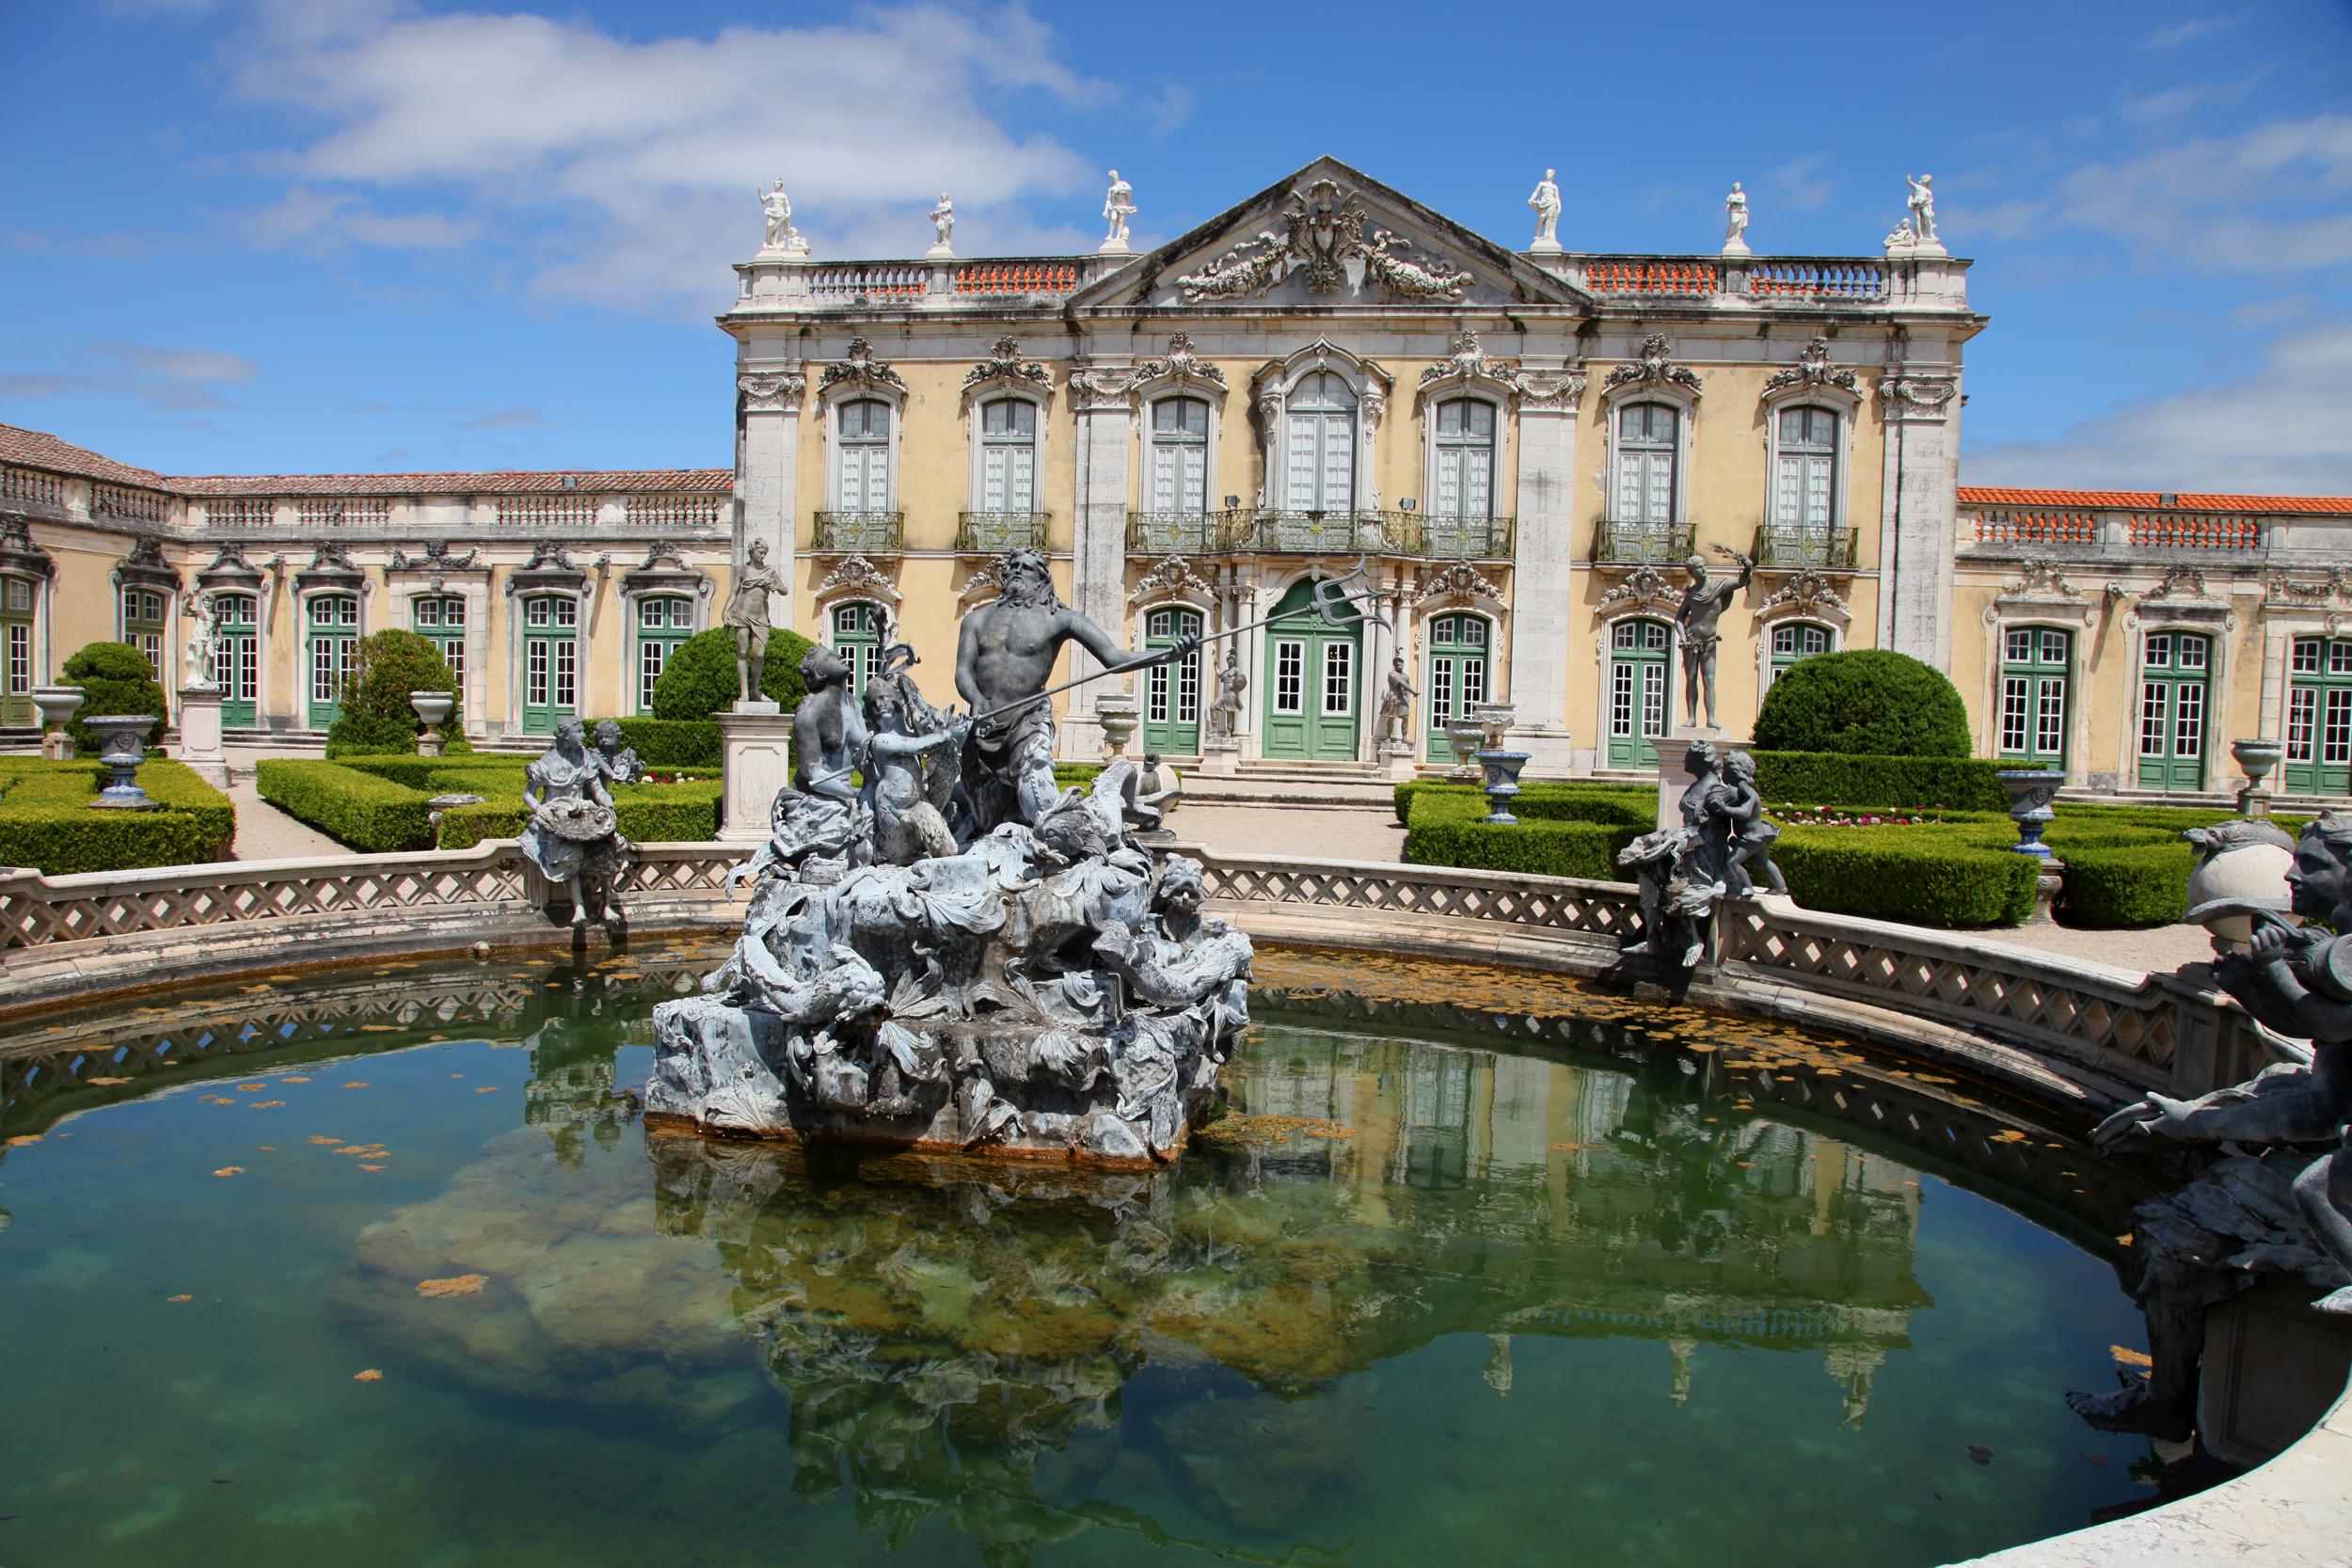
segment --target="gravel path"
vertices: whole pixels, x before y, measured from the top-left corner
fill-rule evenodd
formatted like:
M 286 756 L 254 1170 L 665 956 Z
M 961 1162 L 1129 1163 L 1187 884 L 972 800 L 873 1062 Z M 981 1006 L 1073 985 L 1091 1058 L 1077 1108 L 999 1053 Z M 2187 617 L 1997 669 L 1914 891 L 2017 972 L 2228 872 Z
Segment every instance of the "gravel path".
M 241 862 L 347 855 L 353 852 L 344 846 L 282 812 L 260 799 L 251 778 L 234 779 L 228 791 L 238 816 L 232 855 Z

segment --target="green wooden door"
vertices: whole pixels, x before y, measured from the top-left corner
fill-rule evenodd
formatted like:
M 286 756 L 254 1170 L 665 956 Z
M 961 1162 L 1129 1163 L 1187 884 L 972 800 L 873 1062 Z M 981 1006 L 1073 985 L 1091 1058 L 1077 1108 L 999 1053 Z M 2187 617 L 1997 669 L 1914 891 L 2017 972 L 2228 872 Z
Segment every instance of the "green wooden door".
M 832 612 L 833 645 L 850 668 L 852 695 L 861 697 L 866 684 L 878 672 L 888 625 L 886 613 L 881 606 L 869 602 L 857 601 L 837 605 Z
M 2200 792 L 2205 784 L 2206 720 L 2211 642 L 2205 635 L 2190 632 L 2159 632 L 2148 637 L 2144 653 L 2139 712 L 2137 784 L 2142 790 Z
M 1613 768 L 1638 769 L 1656 767 L 1656 741 L 1668 732 L 1668 657 L 1671 641 L 1670 627 L 1662 621 L 1642 618 L 1617 622 L 1612 628 L 1609 674 L 1608 766 Z
M 1179 664 L 1154 666 L 1146 672 L 1143 725 L 1144 751 L 1167 755 L 1198 755 L 1200 747 L 1200 652 Z M 1202 621 L 1197 611 L 1165 607 L 1148 613 L 1144 646 L 1148 649 L 1168 648 L 1184 637 L 1199 637 Z
M 328 729 L 341 716 L 341 697 L 354 669 L 358 641 L 358 599 L 354 594 L 323 594 L 312 596 L 306 605 L 308 688 L 307 722 L 311 729 Z
M 524 682 L 522 729 L 528 735 L 552 735 L 561 721 L 577 716 L 579 667 L 579 599 L 569 594 L 537 594 L 524 601 Z
M 2352 793 L 2352 641 L 2310 637 L 2296 639 L 2291 649 L 2284 767 L 2285 787 L 2290 793 L 2337 795 Z
M 1451 759 L 1453 753 L 1445 727 L 1472 707 L 1486 702 L 1490 628 L 1485 618 L 1468 613 L 1438 616 L 1430 623 L 1427 662 L 1423 685 L 1425 754 L 1433 759 Z
M 13 576 L 0 578 L 0 657 L 5 659 L 4 669 L 0 669 L 0 725 L 29 726 L 38 721 L 30 694 L 34 684 L 34 624 L 36 586 L 31 579 Z
M 677 647 L 693 635 L 693 601 L 679 595 L 646 596 L 639 601 L 636 630 L 637 643 L 637 713 L 649 717 L 653 712 L 654 692 L 660 677 Z
M 214 603 L 216 614 L 214 676 L 222 693 L 221 719 L 224 727 L 253 728 L 258 721 L 258 599 L 254 594 L 224 592 L 215 594 Z
M 2004 761 L 2041 764 L 2058 768 L 2065 768 L 2070 699 L 2072 634 L 2065 630 L 2019 626 L 2005 631 L 2002 648 L 1999 757 Z
M 1314 578 L 1303 578 L 1277 605 L 1266 629 L 1264 756 L 1312 760 L 1355 759 L 1358 754 L 1358 688 L 1360 664 L 1360 620 L 1334 628 L 1311 608 Z
M 123 589 L 120 595 L 121 641 L 141 651 L 148 658 L 154 679 L 168 689 L 174 685 L 166 652 L 168 637 L 169 600 L 164 593 L 151 589 L 134 587 Z
M 462 596 L 452 594 L 431 594 L 416 597 L 411 604 L 412 628 L 433 644 L 449 667 L 455 683 L 458 702 L 442 727 L 445 735 L 463 734 L 466 654 L 467 603 Z

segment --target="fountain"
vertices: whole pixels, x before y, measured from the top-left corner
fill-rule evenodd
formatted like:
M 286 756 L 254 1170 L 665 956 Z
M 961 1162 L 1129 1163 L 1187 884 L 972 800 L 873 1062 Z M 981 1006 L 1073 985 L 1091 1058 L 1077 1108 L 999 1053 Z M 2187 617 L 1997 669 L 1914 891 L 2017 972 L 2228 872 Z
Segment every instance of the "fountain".
M 88 730 L 101 737 L 100 759 L 110 770 L 110 782 L 90 803 L 93 807 L 142 811 L 161 809 L 136 783 L 136 773 L 145 757 L 145 734 L 157 723 L 152 714 L 94 716 L 82 721 Z

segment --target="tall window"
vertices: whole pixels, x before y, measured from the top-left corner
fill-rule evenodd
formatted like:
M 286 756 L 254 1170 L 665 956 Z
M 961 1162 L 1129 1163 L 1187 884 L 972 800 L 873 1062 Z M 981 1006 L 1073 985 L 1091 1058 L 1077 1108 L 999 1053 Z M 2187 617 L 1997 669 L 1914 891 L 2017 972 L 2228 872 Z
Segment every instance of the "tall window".
M 877 673 L 887 623 L 885 613 L 879 605 L 861 601 L 837 605 L 832 612 L 833 644 L 850 665 L 852 678 L 852 693 L 861 695 L 867 681 Z
M 1490 627 L 1485 618 L 1470 614 L 1454 614 L 1436 617 L 1429 626 L 1427 668 L 1423 687 L 1425 709 L 1424 748 L 1430 758 L 1450 757 L 1452 745 L 1445 732 L 1448 725 L 1486 701 Z
M 649 595 L 639 599 L 636 621 L 637 660 L 637 711 L 644 716 L 652 714 L 655 686 L 676 648 L 693 634 L 693 602 L 689 597 L 675 595 Z
M 1662 404 L 1633 404 L 1618 410 L 1613 513 L 1616 521 L 1664 526 L 1675 521 L 1680 411 Z
M 2295 640 L 2290 651 L 2284 779 L 2289 792 L 2329 795 L 2352 793 L 2352 641 L 2303 636 Z
M 1774 527 L 1787 532 L 1825 531 L 1834 526 L 1838 417 L 1824 407 L 1784 408 L 1778 415 L 1777 467 L 1774 493 Z
M 1772 626 L 1770 639 L 1770 665 L 1767 687 L 1790 666 L 1804 659 L 1830 651 L 1833 637 L 1827 627 L 1807 622 L 1783 622 Z
M 0 673 L 0 723 L 17 726 L 34 723 L 37 716 L 30 696 L 34 685 L 33 659 L 36 587 L 30 578 L 0 576 L 0 641 L 6 644 L 0 651 L 6 666 Z
M 843 404 L 837 411 L 838 456 L 836 509 L 847 512 L 885 512 L 891 510 L 890 461 L 890 405 L 879 400 L 867 399 Z
M 2019 626 L 2004 632 L 2002 651 L 1999 755 L 2004 759 L 2064 767 L 2071 675 L 2071 634 L 2062 630 Z
M 159 590 L 128 586 L 120 594 L 121 640 L 145 654 L 158 683 L 167 683 L 166 649 L 167 634 L 168 597 Z
M 2211 641 L 2206 636 L 2195 632 L 2170 631 L 2150 634 L 2144 648 L 2139 710 L 2137 780 L 2139 788 L 2162 791 L 2199 791 L 2204 787 L 2205 726 Z
M 358 597 L 354 594 L 329 593 L 313 594 L 307 602 L 308 664 L 308 723 L 312 729 L 328 729 L 341 715 L 340 699 L 356 664 L 359 614 Z
M 461 713 L 466 670 L 465 653 L 467 609 L 464 597 L 453 594 L 421 595 L 411 601 L 412 628 L 436 646 L 456 680 Z
M 1207 445 L 1210 405 L 1203 400 L 1186 397 L 1163 398 L 1152 405 L 1150 488 L 1150 511 L 1162 515 L 1198 516 L 1207 510 Z
M 530 734 L 552 734 L 562 720 L 577 715 L 579 671 L 579 600 L 571 594 L 541 594 L 524 600 L 524 671 L 523 732 Z
M 1348 513 L 1354 505 L 1356 399 L 1348 385 L 1338 376 L 1327 372 L 1311 374 L 1300 382 L 1286 402 L 1284 508 L 1291 511 Z
M 1168 755 L 1192 755 L 1200 752 L 1200 707 L 1201 656 L 1198 651 L 1179 663 L 1155 665 L 1146 673 L 1143 737 L 1146 750 Z M 1144 646 L 1148 649 L 1171 647 L 1184 638 L 1200 636 L 1201 617 L 1193 610 L 1170 607 L 1151 610 L 1146 620 Z
M 258 722 L 258 596 L 248 593 L 224 592 L 215 594 L 215 676 L 222 693 L 221 721 L 227 726 L 251 727 Z
M 1609 674 L 1608 749 L 1609 766 L 1613 768 L 1639 768 L 1656 766 L 1655 740 L 1667 733 L 1667 657 L 1671 636 L 1666 623 L 1645 618 L 1619 621 L 1612 629 Z
M 1435 451 L 1436 470 L 1430 485 L 1430 514 L 1436 517 L 1484 520 L 1493 515 L 1496 433 L 1496 411 L 1492 403 L 1463 397 L 1440 404 L 1436 411 Z
M 979 511 L 1023 515 L 1036 513 L 1037 405 L 1024 399 L 1005 398 L 983 404 L 981 411 L 981 464 Z

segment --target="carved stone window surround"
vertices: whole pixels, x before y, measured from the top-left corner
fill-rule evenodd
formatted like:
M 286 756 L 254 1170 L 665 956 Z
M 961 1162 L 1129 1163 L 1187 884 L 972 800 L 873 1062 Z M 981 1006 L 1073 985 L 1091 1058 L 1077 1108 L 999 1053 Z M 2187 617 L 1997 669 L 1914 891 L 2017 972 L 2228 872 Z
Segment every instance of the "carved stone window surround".
M 1323 338 L 1263 367 L 1251 382 L 1256 409 L 1262 424 L 1260 436 L 1265 462 L 1265 507 L 1279 511 L 1290 508 L 1287 494 L 1287 403 L 1300 382 L 1312 373 L 1328 372 L 1337 375 L 1357 399 L 1352 507 L 1359 512 L 1377 511 L 1380 506 L 1376 462 L 1377 434 L 1393 380 L 1376 362 L 1360 357 Z
M 813 598 L 821 615 L 829 620 L 831 610 L 839 601 L 861 600 L 882 602 L 894 612 L 903 598 L 892 577 L 862 554 L 851 554 L 839 561 L 816 586 Z

